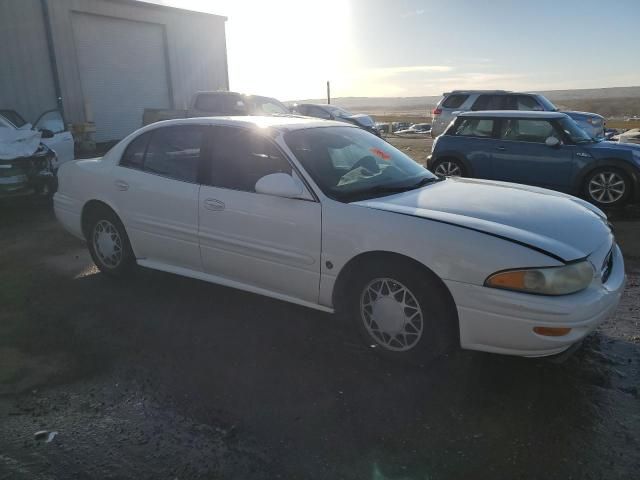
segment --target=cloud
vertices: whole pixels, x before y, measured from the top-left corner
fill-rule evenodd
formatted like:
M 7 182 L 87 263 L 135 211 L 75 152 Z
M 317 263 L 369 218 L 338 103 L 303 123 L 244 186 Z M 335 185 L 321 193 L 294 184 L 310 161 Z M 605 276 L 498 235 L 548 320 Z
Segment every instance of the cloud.
M 418 9 L 416 10 L 415 10 L 403 13 L 399 16 L 402 18 L 406 18 L 414 16 L 419 16 L 424 14 L 426 10 L 424 9 Z

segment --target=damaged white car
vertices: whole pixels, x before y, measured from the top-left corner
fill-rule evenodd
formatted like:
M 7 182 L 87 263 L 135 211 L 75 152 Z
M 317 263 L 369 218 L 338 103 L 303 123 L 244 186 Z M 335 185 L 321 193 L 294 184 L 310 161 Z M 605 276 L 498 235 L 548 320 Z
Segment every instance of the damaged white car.
M 356 324 L 366 344 L 390 357 L 421 362 L 457 344 L 469 349 L 525 356 L 543 356 L 562 352 L 591 332 L 615 310 L 625 285 L 623 258 L 603 212 L 581 199 L 543 189 L 508 183 L 456 178 L 442 180 L 381 139 L 361 129 L 336 122 L 298 118 L 248 117 L 244 118 L 199 118 L 160 122 L 141 129 L 123 140 L 102 158 L 67 163 L 59 169 L 59 189 L 54 198 L 56 217 L 70 232 L 86 240 L 95 263 L 105 274 L 124 275 L 135 264 L 241 289 L 328 312 L 343 311 Z

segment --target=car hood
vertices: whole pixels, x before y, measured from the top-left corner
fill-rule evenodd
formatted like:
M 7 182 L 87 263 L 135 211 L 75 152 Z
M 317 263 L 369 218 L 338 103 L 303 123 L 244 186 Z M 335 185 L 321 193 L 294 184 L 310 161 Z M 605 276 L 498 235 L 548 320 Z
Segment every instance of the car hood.
M 637 152 L 636 155 L 640 154 L 640 144 L 621 143 L 608 141 L 601 141 L 599 142 L 582 145 L 579 146 L 584 147 L 586 146 L 589 150 L 600 153 L 600 155 L 606 155 L 610 156 L 613 154 L 621 152 Z
M 473 179 L 450 178 L 422 188 L 385 197 L 356 202 L 356 205 L 403 214 L 459 226 L 520 243 L 565 261 L 570 261 L 586 257 L 603 244 L 609 237 L 611 232 L 603 212 L 584 201 L 571 196 L 539 188 L 516 184 Z

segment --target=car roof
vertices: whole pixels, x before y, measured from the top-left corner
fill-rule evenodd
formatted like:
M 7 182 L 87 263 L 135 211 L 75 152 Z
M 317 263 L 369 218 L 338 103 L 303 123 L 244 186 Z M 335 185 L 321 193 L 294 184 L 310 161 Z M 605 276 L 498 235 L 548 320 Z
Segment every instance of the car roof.
M 269 128 L 281 131 L 288 131 L 319 127 L 336 126 L 352 128 L 359 128 L 352 125 L 337 121 L 324 120 L 310 117 L 305 117 L 293 115 L 283 115 L 281 116 L 233 116 L 199 117 L 167 120 L 151 124 L 150 126 L 195 125 L 212 125 L 235 126 L 254 128 Z
M 507 110 L 502 110 L 494 111 L 488 110 L 486 111 L 481 111 L 465 112 L 458 115 L 460 117 L 477 117 L 484 118 L 488 117 L 501 118 L 517 118 L 540 119 L 556 119 L 568 117 L 565 113 L 559 112 L 533 111 Z

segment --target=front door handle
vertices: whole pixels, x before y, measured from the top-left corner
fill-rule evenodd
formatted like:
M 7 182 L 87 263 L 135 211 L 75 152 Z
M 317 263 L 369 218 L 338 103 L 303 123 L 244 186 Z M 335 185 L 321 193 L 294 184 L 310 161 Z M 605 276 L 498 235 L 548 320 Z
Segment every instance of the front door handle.
M 117 189 L 121 191 L 125 191 L 129 189 L 129 184 L 124 181 L 121 180 L 117 180 L 114 182 Z
M 208 198 L 204 200 L 204 204 L 205 208 L 214 211 L 221 211 L 225 209 L 225 205 L 223 202 L 216 199 L 210 198 Z
M 501 151 L 505 151 L 506 149 L 505 147 L 499 146 L 495 148 L 497 149 L 495 150 Z

